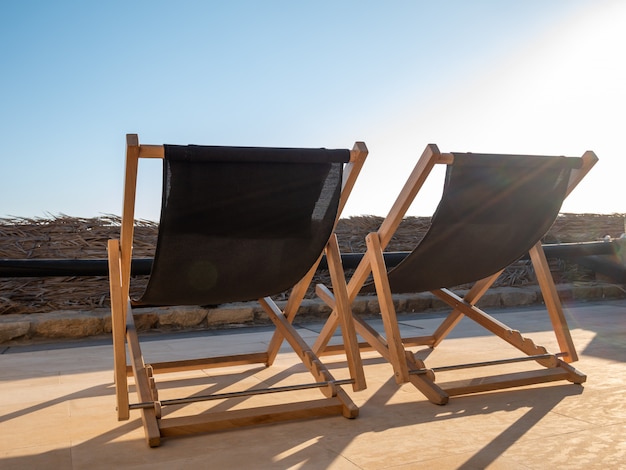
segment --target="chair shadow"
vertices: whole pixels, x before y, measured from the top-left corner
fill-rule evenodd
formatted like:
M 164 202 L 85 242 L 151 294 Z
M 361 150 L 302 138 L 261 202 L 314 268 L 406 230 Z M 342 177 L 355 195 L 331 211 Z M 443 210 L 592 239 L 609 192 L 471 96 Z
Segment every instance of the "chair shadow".
M 210 443 L 212 434 L 223 435 L 240 432 L 257 439 L 261 436 L 267 447 L 264 455 L 275 456 L 278 461 L 261 462 L 237 446 L 220 448 L 220 452 L 243 458 L 249 455 L 252 462 L 259 463 L 259 468 L 284 468 L 292 466 L 308 469 L 323 468 L 342 458 L 342 453 L 361 434 L 434 422 L 456 420 L 466 417 L 486 415 L 504 411 L 527 410 L 523 415 L 471 456 L 459 469 L 482 468 L 492 463 L 547 415 L 565 398 L 581 394 L 584 387 L 570 384 L 560 385 L 549 384 L 551 394 L 544 393 L 544 387 L 507 390 L 453 398 L 453 406 L 440 407 L 427 402 L 418 391 L 414 389 L 415 400 L 403 403 L 390 403 L 399 388 L 391 378 L 373 391 L 367 400 L 360 404 L 361 416 L 354 421 L 340 417 L 311 420 L 303 426 L 302 422 L 296 423 L 298 436 L 304 444 L 294 449 L 293 440 L 263 439 L 265 434 L 296 429 L 293 424 L 283 423 L 236 429 L 201 435 Z M 305 366 L 298 364 L 283 368 L 276 367 L 275 373 L 261 365 L 216 372 L 207 369 L 204 376 L 182 379 L 175 377 L 162 379 L 157 374 L 157 382 L 162 390 L 167 391 L 184 383 L 199 388 L 192 395 L 218 394 L 224 387 L 255 378 L 257 384 L 245 386 L 250 389 L 275 386 L 297 373 L 307 374 Z M 98 455 L 113 455 L 133 452 L 139 455 L 157 451 L 148 449 L 143 439 L 122 439 L 129 433 L 142 428 L 138 413 L 133 412 L 130 420 L 72 447 L 73 451 L 86 453 L 95 446 L 103 449 Z M 115 416 L 113 383 L 102 383 L 1 416 L 0 422 L 7 422 L 70 400 L 107 396 L 111 396 L 111 416 Z M 615 331 L 623 331 L 622 324 L 615 330 L 598 329 L 591 325 L 588 316 L 582 316 L 573 323 L 587 330 L 596 330 L 598 336 L 585 348 L 584 355 L 596 355 L 624 361 L 626 350 L 621 342 L 612 341 Z M 56 451 L 51 451 L 36 455 L 0 459 L 0 467 L 8 468 L 33 466 L 35 462 L 43 462 Z M 186 437 L 164 439 L 161 451 L 173 458 L 184 457 L 180 450 Z M 225 411 L 245 404 L 246 397 L 217 401 L 208 411 Z M 344 360 L 323 360 L 335 375 L 335 368 L 344 372 L 347 368 Z M 381 357 L 364 358 L 365 367 L 385 363 Z M 425 360 L 431 349 L 420 350 L 419 357 Z M 349 386 L 344 389 L 356 399 Z M 393 421 L 383 417 L 393 413 Z M 387 364 L 390 377 L 392 373 L 391 366 Z M 211 451 L 209 444 L 206 451 L 208 456 Z M 170 413 L 165 407 L 164 417 Z M 339 427 L 342 432 L 332 432 Z
M 547 398 L 540 388 L 503 391 L 454 398 L 455 406 L 445 413 L 446 408 L 426 402 L 418 391 L 414 391 L 416 400 L 402 403 L 389 403 L 400 388 L 392 378 L 381 384 L 360 407 L 367 415 L 351 421 L 342 417 L 322 418 L 304 422 L 279 423 L 195 435 L 207 439 L 206 458 L 211 454 L 211 435 L 219 435 L 220 441 L 232 442 L 226 436 L 232 433 L 242 433 L 242 442 L 262 442 L 266 461 L 260 461 L 255 449 L 237 446 L 219 448 L 220 454 L 258 463 L 258 468 L 291 468 L 316 469 L 330 466 L 337 461 L 352 442 L 363 433 L 383 431 L 390 428 L 399 428 L 446 420 L 457 420 L 467 417 L 528 408 L 524 415 L 484 447 L 477 452 L 459 468 L 481 468 L 492 462 L 531 429 L 563 399 L 581 393 L 583 387 L 571 385 L 552 386 Z M 202 456 L 189 454 L 189 449 L 184 442 L 191 437 L 178 437 L 164 439 L 160 450 L 148 449 L 143 439 L 122 440 L 123 436 L 142 427 L 138 413 L 135 418 L 72 447 L 72 453 L 88 454 L 90 449 L 99 448 L 98 455 L 103 456 L 127 455 L 132 452 L 142 456 L 141 461 L 146 459 L 145 453 L 156 452 L 166 460 L 188 459 Z M 80 398 L 111 396 L 111 414 L 114 415 L 114 386 L 109 383 L 80 390 L 1 417 L 7 421 L 70 400 Z M 225 387 L 252 378 L 262 370 L 268 371 L 264 366 L 248 370 L 191 379 L 191 385 L 209 385 L 193 395 L 217 393 Z M 51 459 L 56 450 L 35 455 L 0 459 L 2 468 L 21 468 Z M 262 386 L 276 385 L 292 375 L 307 372 L 300 363 L 263 376 Z M 210 411 L 224 411 L 243 404 L 247 398 L 234 398 L 218 402 Z M 190 384 L 190 379 L 173 379 L 160 382 L 164 389 L 173 388 L 183 383 Z M 294 446 L 293 439 L 279 439 L 283 433 L 296 432 L 301 444 Z M 345 361 L 328 362 L 329 368 L 346 370 Z M 381 363 L 381 358 L 365 358 L 365 367 Z M 394 414 L 393 422 L 384 416 Z M 267 434 L 278 438 L 266 438 Z

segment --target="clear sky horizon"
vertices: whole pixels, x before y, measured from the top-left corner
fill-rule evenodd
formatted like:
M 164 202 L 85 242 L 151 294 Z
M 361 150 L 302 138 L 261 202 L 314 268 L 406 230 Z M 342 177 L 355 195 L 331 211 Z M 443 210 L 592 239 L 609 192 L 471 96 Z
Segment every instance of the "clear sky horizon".
M 580 156 L 587 150 L 595 151 L 601 161 L 563 205 L 563 213 L 626 213 L 623 185 L 626 162 L 623 142 L 626 100 L 626 2 L 619 0 L 475 0 L 410 1 L 322 0 L 316 2 L 231 0 L 215 1 L 50 2 L 27 0 L 0 3 L 0 46 L 2 53 L 0 132 L 2 136 L 0 202 L 0 217 L 45 217 L 63 214 L 82 218 L 121 213 L 126 133 L 137 133 L 141 143 L 351 148 L 355 141 L 364 141 L 371 152 L 343 215 L 385 215 L 425 146 L 435 142 L 443 152 L 459 151 Z M 158 221 L 161 177 L 158 162 L 141 162 L 136 217 Z M 420 195 L 408 215 L 430 215 L 440 198 L 440 179 L 434 180 Z

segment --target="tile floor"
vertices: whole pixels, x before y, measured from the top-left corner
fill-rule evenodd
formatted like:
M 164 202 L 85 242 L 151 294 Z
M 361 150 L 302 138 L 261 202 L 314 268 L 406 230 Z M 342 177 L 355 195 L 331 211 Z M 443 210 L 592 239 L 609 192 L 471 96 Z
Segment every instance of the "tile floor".
M 398 386 L 392 378 L 390 366 L 373 353 L 364 353 L 368 389 L 357 393 L 347 390 L 361 409 L 356 420 L 335 417 L 241 429 L 164 440 L 159 448 L 147 448 L 138 412 L 132 411 L 130 421 L 117 422 L 115 413 L 111 346 L 107 339 L 0 347 L 0 469 L 149 469 L 275 469 L 483 469 L 626 469 L 626 300 L 571 304 L 565 308 L 581 359 L 575 366 L 589 376 L 584 386 L 558 383 L 452 398 L 447 406 L 432 405 L 410 384 Z M 233 384 L 243 388 L 260 383 L 285 384 L 297 379 L 302 369 L 288 349 L 272 368 L 245 367 L 158 375 L 161 398 L 167 398 L 186 379 L 184 393 L 224 391 Z M 271 335 L 268 328 L 243 328 L 225 331 L 148 336 L 143 343 L 144 356 L 153 361 L 207 355 L 207 350 L 262 351 Z M 464 319 L 449 339 L 428 355 L 427 364 L 432 366 L 508 356 L 510 348 L 499 339 L 486 336 L 481 328 Z M 550 349 L 554 342 L 544 310 L 535 308 L 501 310 L 495 316 Z M 402 329 L 411 335 L 427 333 L 435 327 L 439 314 L 402 315 Z M 348 375 L 340 356 L 324 358 L 338 379 Z M 185 411 L 241 406 L 239 398 L 234 405 L 221 403 L 187 405 Z M 320 325 L 298 325 L 304 337 L 312 340 Z M 275 394 L 254 398 L 267 403 L 280 399 Z M 477 374 L 474 369 L 455 372 L 455 376 Z M 317 399 L 319 391 L 299 392 Z M 509 364 L 505 370 L 520 368 L 520 364 Z

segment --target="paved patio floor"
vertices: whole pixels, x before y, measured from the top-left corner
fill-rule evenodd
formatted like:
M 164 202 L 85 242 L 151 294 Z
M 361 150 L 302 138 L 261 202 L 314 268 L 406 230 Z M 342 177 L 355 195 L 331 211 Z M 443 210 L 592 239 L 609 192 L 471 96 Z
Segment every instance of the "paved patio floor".
M 337 417 L 274 424 L 163 440 L 161 447 L 150 449 L 145 442 L 138 411 L 131 412 L 131 420 L 118 422 L 115 411 L 111 345 L 108 339 L 0 347 L 0 469 L 205 469 L 328 469 L 583 469 L 626 469 L 626 300 L 574 303 L 564 307 L 581 359 L 574 365 L 589 377 L 583 386 L 561 382 L 454 398 L 445 406 L 432 405 L 411 384 L 396 385 L 389 365 L 373 353 L 363 353 L 368 388 L 360 393 L 346 389 L 360 407 L 360 416 L 353 420 Z M 304 372 L 294 354 L 286 350 L 272 368 L 242 367 L 159 375 L 161 398 L 167 398 L 187 378 L 182 394 L 206 393 L 252 386 L 262 382 L 273 385 L 290 383 Z M 273 330 L 258 327 L 216 331 L 147 336 L 143 344 L 145 356 L 152 361 L 204 356 L 216 352 L 264 350 Z M 516 356 L 515 350 L 467 320 L 463 320 L 454 333 L 433 351 L 423 351 L 430 366 Z M 533 307 L 498 311 L 494 316 L 551 349 L 555 343 L 544 309 Z M 402 329 L 413 335 L 432 332 L 441 314 L 401 315 Z M 244 406 L 248 400 L 236 399 L 234 403 L 215 402 L 187 405 L 186 411 Z M 348 374 L 341 356 L 324 357 L 338 379 Z M 305 338 L 315 339 L 319 324 L 297 325 Z M 452 373 L 454 377 L 476 375 L 476 368 Z M 529 364 L 500 365 L 501 370 L 516 370 Z M 270 402 L 277 399 L 275 394 L 253 398 Z M 298 392 L 318 399 L 318 390 Z

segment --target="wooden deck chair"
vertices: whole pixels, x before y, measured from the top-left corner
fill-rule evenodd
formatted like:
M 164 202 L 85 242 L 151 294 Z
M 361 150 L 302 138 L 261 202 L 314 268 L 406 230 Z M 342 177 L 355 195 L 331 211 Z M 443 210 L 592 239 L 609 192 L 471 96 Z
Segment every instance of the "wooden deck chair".
M 325 250 L 334 288 L 345 293 L 345 281 L 338 247 L 333 229 L 367 155 L 364 143 L 356 143 L 352 151 L 347 150 L 139 145 L 137 135 L 128 135 L 123 213 L 120 239 L 108 242 L 115 378 L 118 419 L 126 420 L 133 409 L 140 410 L 147 441 L 150 446 L 158 446 L 163 436 L 210 431 L 245 425 L 336 414 L 351 418 L 358 416 L 358 409 L 341 386 L 350 383 L 355 391 L 366 387 L 347 295 L 339 308 L 345 342 L 352 346 L 348 358 L 351 378 L 336 380 L 291 324 Z M 316 381 L 307 384 L 213 395 L 187 397 L 171 400 L 159 400 L 155 378 L 158 373 L 251 364 L 271 365 L 275 356 L 268 351 L 149 364 L 142 354 L 133 315 L 133 306 L 210 305 L 257 299 L 280 333 L 277 337 L 286 339 Z M 163 158 L 163 196 L 157 245 L 149 281 L 142 296 L 134 301 L 129 298 L 131 257 L 138 162 L 140 158 Z M 297 390 L 319 388 L 325 398 L 274 406 L 257 406 L 250 409 L 172 418 L 162 415 L 161 408 L 181 403 Z M 292 289 L 283 312 L 269 296 Z M 127 378 L 133 376 L 138 399 L 136 403 L 130 402 Z M 131 365 L 127 365 L 126 346 Z
M 355 319 L 357 332 L 392 365 L 397 383 L 411 382 L 433 403 L 445 404 L 451 396 L 565 379 L 575 383 L 582 383 L 587 378 L 569 364 L 577 360 L 577 355 L 540 240 L 555 221 L 563 201 L 597 161 L 594 152 L 586 152 L 581 158 L 563 157 L 440 153 L 436 145 L 427 146 L 396 201 L 378 231 L 367 235 L 367 251 L 348 284 L 348 295 L 352 302 L 360 291 L 375 291 L 378 297 L 386 337 L 377 333 L 363 320 Z M 561 352 L 553 354 L 478 308 L 476 304 L 505 268 L 528 252 L 530 256 Z M 407 348 L 413 346 L 437 346 L 465 315 L 524 353 L 523 357 L 485 363 L 462 364 L 430 369 Z M 426 235 L 406 258 L 394 268 L 387 270 L 383 253 L 421 187 L 436 164 L 447 164 L 443 195 Z M 391 293 L 408 293 L 430 291 L 454 309 L 432 335 L 412 338 L 401 338 Z M 501 362 L 516 362 L 530 359 L 544 366 L 536 370 L 490 376 L 445 384 L 435 383 L 435 372 L 497 364 Z M 317 353 L 332 352 L 329 341 L 338 322 L 334 311 L 312 348 Z M 321 284 L 317 291 L 332 307 L 336 298 Z M 462 298 L 448 289 L 471 283 L 471 288 Z M 366 280 L 371 272 L 374 281 Z

